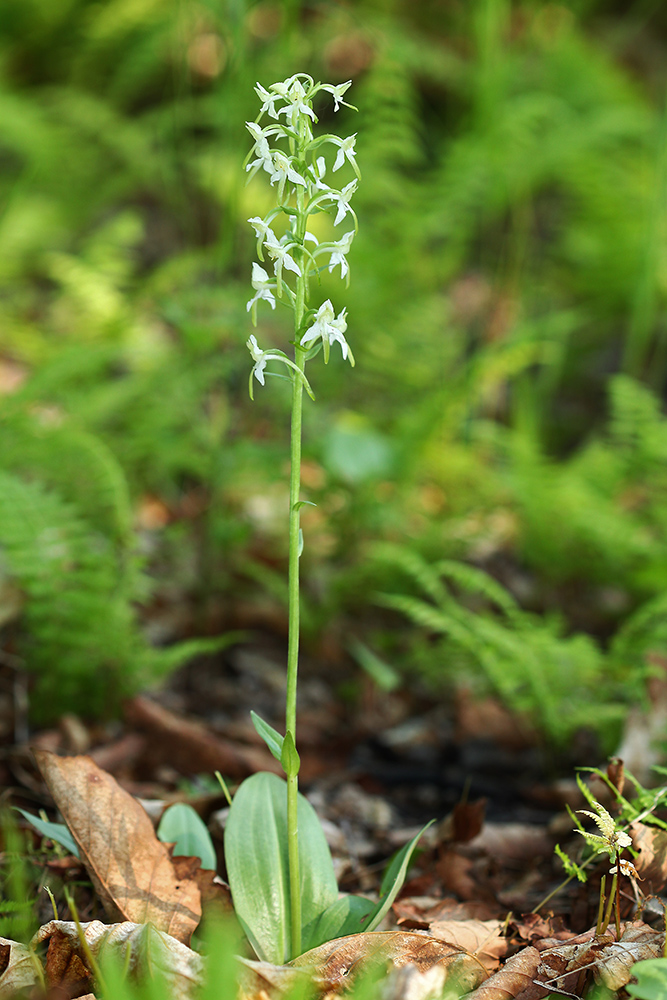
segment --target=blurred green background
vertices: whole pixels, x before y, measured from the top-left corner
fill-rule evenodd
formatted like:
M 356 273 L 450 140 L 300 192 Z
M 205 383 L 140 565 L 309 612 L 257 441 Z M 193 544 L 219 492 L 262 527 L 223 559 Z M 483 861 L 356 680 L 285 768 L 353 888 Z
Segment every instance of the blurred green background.
M 347 292 L 331 277 L 321 292 L 348 310 L 354 372 L 337 357 L 308 371 L 318 399 L 305 405 L 304 494 L 319 506 L 304 509 L 304 650 L 329 672 L 355 661 L 382 685 L 417 682 L 445 691 L 465 677 L 478 692 L 495 691 L 558 744 L 584 723 L 598 725 L 604 745 L 613 745 L 628 705 L 643 698 L 647 678 L 667 665 L 667 423 L 663 411 L 666 376 L 667 13 L 659 2 L 459 0 L 283 0 L 4 0 L 0 20 L 0 620 L 5 659 L 33 675 L 32 708 L 36 721 L 66 709 L 101 713 L 117 697 L 159 679 L 192 654 L 228 642 L 230 628 L 284 628 L 286 539 L 288 400 L 285 386 L 272 380 L 251 404 L 247 395 L 250 277 L 255 238 L 245 219 L 268 211 L 273 193 L 260 175 L 246 187 L 242 163 L 250 145 L 244 122 L 258 114 L 254 90 L 301 70 L 330 83 L 354 80 L 349 96 L 359 113 L 322 106 L 321 125 L 342 135 L 358 132 L 360 231 L 350 256 L 352 282 Z M 260 310 L 259 344 L 284 347 L 291 334 L 288 312 Z

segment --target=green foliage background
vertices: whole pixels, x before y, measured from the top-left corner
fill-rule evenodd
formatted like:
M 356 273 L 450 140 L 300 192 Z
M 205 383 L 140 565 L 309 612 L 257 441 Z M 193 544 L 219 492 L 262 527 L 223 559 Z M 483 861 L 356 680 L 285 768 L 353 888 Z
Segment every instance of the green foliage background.
M 246 218 L 264 213 L 272 196 L 260 176 L 244 187 L 245 121 L 257 115 L 254 88 L 301 70 L 334 83 L 351 78 L 358 113 L 320 108 L 323 123 L 345 135 L 355 131 L 362 181 L 354 203 L 362 225 L 353 249 L 350 292 L 324 280 L 321 295 L 348 307 L 355 372 L 336 360 L 312 373 L 318 403 L 306 407 L 304 495 L 319 505 L 304 511 L 304 615 L 310 651 L 361 637 L 395 667 L 438 684 L 474 675 L 560 740 L 594 714 L 607 735 L 666 652 L 667 624 L 666 226 L 667 126 L 663 101 L 667 18 L 658 3 L 396 0 L 246 2 L 242 0 L 5 0 L 0 28 L 0 609 L 4 647 L 35 673 L 34 711 L 44 717 L 66 706 L 94 712 L 182 661 L 193 646 L 156 649 L 154 643 L 225 632 L 239 601 L 282 604 L 284 595 L 287 405 L 283 384 L 271 381 L 251 405 L 247 393 L 250 275 L 254 238 Z M 287 314 L 260 312 L 259 343 L 284 347 L 290 333 Z

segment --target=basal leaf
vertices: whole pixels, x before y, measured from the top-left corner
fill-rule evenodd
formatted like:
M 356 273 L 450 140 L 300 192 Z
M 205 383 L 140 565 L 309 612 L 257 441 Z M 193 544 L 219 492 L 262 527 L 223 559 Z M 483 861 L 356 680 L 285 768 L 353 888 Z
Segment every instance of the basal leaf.
M 429 821 L 416 836 L 397 853 L 388 867 L 381 885 L 379 902 L 369 914 L 364 930 L 372 931 L 379 925 L 392 904 L 404 882 L 415 849 L 419 840 L 428 827 L 432 825 L 433 821 Z
M 370 900 L 363 897 L 348 894 L 339 898 L 326 909 L 312 927 L 304 928 L 302 944 L 304 951 L 309 950 L 336 938 L 360 932 L 365 929 L 366 919 L 376 905 Z
M 225 830 L 225 860 L 236 914 L 259 958 L 278 965 L 292 958 L 289 936 L 290 910 L 286 809 L 286 782 L 275 775 L 261 772 L 245 780 L 235 794 Z M 316 814 L 306 799 L 298 795 L 299 854 L 303 928 L 309 928 L 337 898 L 338 892 L 329 849 Z
M 185 803 L 177 803 L 167 808 L 161 818 L 157 831 L 158 838 L 163 842 L 175 845 L 173 855 L 199 858 L 203 869 L 216 870 L 217 864 L 216 853 L 207 827 L 193 808 Z

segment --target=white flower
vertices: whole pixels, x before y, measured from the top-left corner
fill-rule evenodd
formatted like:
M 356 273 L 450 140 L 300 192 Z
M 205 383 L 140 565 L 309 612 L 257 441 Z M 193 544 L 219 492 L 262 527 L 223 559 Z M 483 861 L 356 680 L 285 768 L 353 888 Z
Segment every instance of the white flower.
M 277 242 L 277 239 L 271 228 L 264 220 L 259 217 L 254 217 L 247 220 L 254 230 L 258 239 L 269 239 Z
M 270 90 L 275 92 L 279 97 L 285 100 L 289 100 L 289 90 L 294 78 L 290 76 L 285 82 L 278 82 L 270 85 Z
M 256 322 L 256 303 L 261 300 L 265 300 L 269 302 L 271 308 L 275 310 L 275 298 L 273 292 L 273 283 L 270 279 L 268 274 L 260 265 L 255 262 L 252 266 L 252 286 L 256 291 L 255 295 L 247 304 L 247 311 L 252 310 L 253 322 Z
M 285 268 L 292 271 L 300 276 L 302 272 L 297 264 L 289 253 L 289 251 L 295 244 L 291 243 L 284 245 L 276 241 L 274 236 L 274 240 L 266 240 L 264 245 L 269 255 L 274 263 L 274 270 L 279 284 L 282 279 L 282 269 Z
M 353 107 L 346 102 L 342 101 L 342 97 L 351 85 L 352 81 L 350 80 L 345 83 L 337 85 L 323 85 L 322 89 L 332 94 L 334 101 L 334 111 L 337 112 L 341 104 L 349 107 Z
M 334 221 L 334 225 L 338 225 L 344 218 L 348 212 L 352 212 L 349 203 L 357 187 L 358 181 L 355 179 L 347 185 L 339 192 L 331 190 L 331 198 L 336 202 L 338 209 L 336 217 Z
M 342 140 L 334 137 L 334 144 L 339 146 L 337 156 L 332 170 L 335 172 L 344 164 L 346 158 L 357 171 L 355 158 L 356 154 L 354 148 L 356 138 L 355 134 Z
M 328 355 L 328 349 L 336 340 L 341 345 L 342 355 L 345 360 L 348 355 L 349 347 L 344 336 L 347 326 L 345 309 L 336 317 L 330 300 L 326 300 L 319 308 L 312 325 L 301 338 L 301 345 L 303 346 L 321 338 L 327 349 L 324 355 Z
M 314 399 L 311 387 L 303 371 L 281 351 L 273 350 L 262 351 L 259 347 L 255 336 L 251 335 L 246 343 L 254 363 L 249 378 L 249 393 L 252 400 L 253 396 L 253 375 L 263 387 L 265 383 L 265 370 L 267 362 L 271 360 L 278 361 L 291 369 L 296 377 L 300 380 L 310 397 Z
M 290 86 L 287 93 L 287 97 L 289 105 L 280 109 L 279 114 L 285 113 L 290 124 L 293 128 L 296 123 L 296 119 L 299 113 L 307 115 L 315 122 L 317 119 L 315 114 L 310 106 L 305 99 L 306 93 L 300 81 L 297 79 Z
M 270 117 L 278 120 L 278 114 L 275 109 L 275 102 L 279 100 L 284 96 L 276 92 L 272 94 L 264 88 L 261 84 L 257 83 L 255 87 L 255 91 L 257 95 L 263 103 L 259 113 L 268 112 Z
M 252 373 L 257 379 L 261 385 L 265 384 L 264 370 L 265 370 L 267 361 L 272 359 L 271 352 L 259 349 L 257 341 L 254 335 L 251 335 L 246 344 L 250 352 L 254 362 Z M 278 357 L 273 354 L 273 358 Z
M 268 142 L 268 130 L 262 130 L 255 122 L 246 122 L 246 126 L 255 140 L 252 154 L 256 154 L 258 157 L 246 166 L 246 171 L 252 171 L 251 177 L 262 166 L 269 174 L 274 171 L 272 156 Z
M 349 266 L 345 256 L 350 250 L 352 240 L 355 234 L 354 230 L 348 232 L 336 243 L 332 244 L 332 250 L 328 269 L 331 274 L 336 266 L 340 264 L 341 270 L 341 277 L 345 277 L 349 271 Z
M 294 184 L 306 187 L 306 182 L 302 176 L 292 167 L 291 160 L 286 155 L 279 151 L 273 153 L 273 173 L 270 179 L 271 184 L 278 182 L 280 199 L 282 196 L 286 181 L 289 180 Z

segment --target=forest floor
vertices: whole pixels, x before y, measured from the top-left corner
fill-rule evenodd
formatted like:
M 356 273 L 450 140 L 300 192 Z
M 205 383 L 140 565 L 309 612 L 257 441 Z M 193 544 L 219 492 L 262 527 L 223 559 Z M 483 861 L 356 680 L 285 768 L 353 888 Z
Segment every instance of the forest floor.
M 619 913 L 601 933 L 598 918 L 601 878 L 611 881 L 608 856 L 600 853 L 588 866 L 586 883 L 567 877 L 554 849 L 557 844 L 580 864 L 585 845 L 568 810 L 591 809 L 575 780 L 574 765 L 603 768 L 599 775 L 584 774 L 591 795 L 621 821 L 610 785 L 622 790 L 622 766 L 601 761 L 593 738 L 582 732 L 565 751 L 543 745 L 536 733 L 491 698 L 476 700 L 464 684 L 449 700 L 406 688 L 382 694 L 368 679 L 351 699 L 341 678 L 322 677 L 306 660 L 300 679 L 297 739 L 302 763 L 300 785 L 322 821 L 341 890 L 376 896 L 387 860 L 432 819 L 406 882 L 384 925 L 393 978 L 384 995 L 393 999 L 435 997 L 451 955 L 468 956 L 475 968 L 465 981 L 471 997 L 529 999 L 556 993 L 580 996 L 596 983 L 623 997 L 637 961 L 664 953 L 664 906 L 659 896 L 667 880 L 667 833 L 652 824 L 650 815 L 628 825 L 634 847 L 623 856 L 633 862 L 638 876 L 620 878 Z M 180 671 L 163 690 L 128 700 L 120 722 L 87 724 L 76 716 L 62 716 L 58 725 L 17 741 L 17 706 L 5 697 L 4 742 L 0 764 L 3 804 L 56 817 L 52 793 L 35 763 L 35 751 L 88 757 L 127 792 L 139 798 L 155 822 L 167 805 L 179 800 L 191 804 L 207 824 L 218 854 L 218 873 L 225 878 L 222 845 L 227 803 L 213 776 L 219 770 L 232 788 L 255 770 L 281 771 L 250 724 L 250 708 L 280 730 L 285 687 L 281 645 L 271 637 L 239 645 Z M 25 838 L 23 850 L 37 924 L 45 926 L 54 917 L 50 901 L 40 886 L 49 884 L 63 920 L 71 919 L 64 889 L 72 893 L 80 921 L 109 920 L 84 866 L 19 819 Z M 47 996 L 61 1000 L 90 994 L 88 977 L 70 981 L 47 960 Z M 342 990 L 335 963 L 350 962 L 349 950 L 326 954 L 318 988 L 322 997 Z M 11 998 L 11 959 L 0 941 L 0 998 Z M 284 995 L 279 983 L 260 980 L 244 994 L 257 999 Z M 423 939 L 440 941 L 445 951 L 423 954 Z M 4 839 L 4 863 L 11 853 Z

